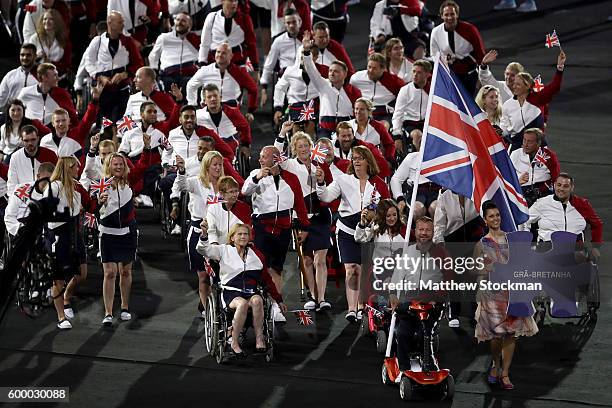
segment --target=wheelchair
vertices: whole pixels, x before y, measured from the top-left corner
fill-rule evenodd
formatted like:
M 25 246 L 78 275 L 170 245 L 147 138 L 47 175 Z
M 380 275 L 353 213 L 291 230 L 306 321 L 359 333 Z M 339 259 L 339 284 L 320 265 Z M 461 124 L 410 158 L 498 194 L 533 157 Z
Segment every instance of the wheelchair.
M 53 306 L 53 298 L 51 295 L 51 288 L 53 284 L 52 273 L 54 265 L 53 259 L 46 251 L 44 247 L 44 237 L 41 235 L 31 249 L 25 262 L 25 266 L 18 271 L 17 277 L 16 296 L 17 306 L 27 315 L 34 318 L 40 315 L 45 309 Z
M 181 233 L 179 245 L 181 251 L 185 252 L 187 248 L 187 236 L 191 220 L 188 208 L 189 200 L 189 194 L 185 192 L 181 192 L 179 216 L 177 220 L 173 220 L 170 216 L 171 208 L 171 203 L 168 202 L 165 196 L 159 187 L 159 178 L 156 183 L 155 190 L 154 205 L 153 210 L 155 220 L 161 221 L 161 232 L 162 238 L 167 239 L 171 236 L 171 232 L 177 224 L 181 226 Z
M 218 364 L 223 364 L 232 354 L 230 348 L 230 340 L 231 336 L 229 330 L 231 328 L 234 311 L 228 307 L 223 307 L 221 299 L 223 288 L 218 284 L 213 284 L 207 300 L 206 308 L 205 327 L 205 345 L 208 353 L 213 356 Z M 274 323 L 272 309 L 272 301 L 270 297 L 263 288 L 258 288 L 257 293 L 261 295 L 263 300 L 264 317 L 263 322 L 263 334 L 266 338 L 266 349 L 265 358 L 266 362 L 271 362 L 274 357 Z M 246 340 L 246 333 L 249 327 L 252 327 L 252 313 L 250 308 L 249 310 L 244 328 L 238 341 Z
M 453 398 L 455 389 L 455 383 L 449 369 L 439 368 L 436 356 L 438 350 L 439 338 L 437 329 L 439 321 L 442 317 L 446 307 L 444 303 L 435 304 L 413 301 L 403 310 L 398 309 L 392 314 L 386 356 L 382 365 L 382 384 L 391 386 L 399 383 L 399 393 L 402 400 L 409 401 L 413 399 L 418 391 L 435 391 L 442 400 L 449 400 Z M 418 327 L 409 339 L 410 345 L 410 368 L 403 371 L 399 369 L 399 360 L 391 351 L 394 345 L 395 324 L 399 316 L 403 318 L 409 318 L 418 323 Z M 439 313 L 431 331 L 427 327 L 426 323 L 432 313 Z

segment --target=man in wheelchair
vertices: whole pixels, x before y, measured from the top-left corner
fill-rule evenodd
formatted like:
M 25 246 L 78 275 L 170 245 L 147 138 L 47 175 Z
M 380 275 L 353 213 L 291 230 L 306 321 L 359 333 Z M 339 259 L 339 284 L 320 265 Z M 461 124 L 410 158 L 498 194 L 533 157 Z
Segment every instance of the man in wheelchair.
M 231 351 L 237 358 L 244 358 L 246 355 L 242 349 L 239 339 L 247 317 L 248 308 L 252 309 L 252 317 L 256 340 L 256 353 L 266 353 L 266 338 L 263 331 L 264 325 L 264 301 L 257 288 L 260 283 L 264 284 L 273 299 L 277 302 L 283 313 L 287 310 L 268 272 L 263 255 L 250 245 L 251 237 L 251 229 L 248 225 L 240 223 L 233 225 L 229 232 L 227 245 L 221 245 L 211 244 L 208 240 L 208 226 L 205 220 L 201 224 L 201 236 L 196 248 L 198 252 L 207 258 L 218 261 L 220 266 L 219 279 L 222 290 L 221 301 L 224 309 L 228 308 L 234 310 L 232 325 L 232 335 Z
M 412 283 L 417 290 L 406 290 L 396 294 L 390 294 L 389 301 L 391 307 L 399 321 L 396 334 L 398 363 L 400 371 L 411 370 L 411 357 L 415 355 L 421 356 L 421 371 L 428 372 L 440 371 L 434 354 L 436 351 L 438 324 L 443 315 L 446 294 L 437 291 L 421 290 L 421 285 L 430 281 L 437 282 L 450 279 L 452 271 L 441 268 L 448 253 L 444 247 L 433 243 L 433 222 L 430 217 L 423 216 L 416 220 L 415 237 L 417 242 L 409 247 L 403 255 L 420 262 L 408 263 L 408 268 L 396 268 L 390 282 L 406 284 Z M 432 260 L 442 260 L 442 262 L 432 262 Z

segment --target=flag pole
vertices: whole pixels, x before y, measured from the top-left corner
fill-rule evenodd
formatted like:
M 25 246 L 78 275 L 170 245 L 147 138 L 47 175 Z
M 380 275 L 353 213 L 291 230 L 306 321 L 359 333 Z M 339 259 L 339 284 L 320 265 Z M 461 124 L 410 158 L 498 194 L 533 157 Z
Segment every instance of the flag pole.
M 421 167 L 422 169 L 423 154 L 426 144 L 429 122 L 433 99 L 432 94 L 434 89 L 437 76 L 437 69 L 439 65 L 441 57 L 440 53 L 436 53 L 433 72 L 427 106 L 421 142 L 419 150 L 417 170 L 413 180 L 412 196 L 410 202 L 409 213 L 407 221 L 407 236 L 404 242 L 403 252 L 407 254 L 407 249 L 410 243 L 410 232 L 414 215 L 415 204 L 420 177 Z

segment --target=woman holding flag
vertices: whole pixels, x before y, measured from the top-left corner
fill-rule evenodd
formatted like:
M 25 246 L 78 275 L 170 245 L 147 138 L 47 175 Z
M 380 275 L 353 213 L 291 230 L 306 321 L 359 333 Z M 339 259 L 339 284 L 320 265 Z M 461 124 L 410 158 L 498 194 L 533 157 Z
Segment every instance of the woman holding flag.
M 302 249 L 304 268 L 302 272 L 305 276 L 312 297 L 303 305 L 306 310 L 331 310 L 331 304 L 325 300 L 325 291 L 327 283 L 327 252 L 331 245 L 331 212 L 328 206 L 322 205 L 316 193 L 316 173 L 318 165 L 325 160 L 328 149 L 318 144 L 313 148 L 312 138 L 306 133 L 298 132 L 293 135 L 290 145 L 291 158 L 278 163 L 282 168 L 296 175 L 299 179 L 310 223 L 307 237 L 301 245 Z M 292 128 L 293 122 L 289 121 L 284 123 L 278 138 L 274 144 L 282 152 L 286 133 Z
M 135 258 L 137 243 L 137 228 L 133 201 L 134 195 L 133 186 L 141 180 L 144 173 L 149 166 L 155 164 L 151 150 L 151 136 L 145 133 L 143 137 L 144 147 L 142 155 L 134 167 L 130 170 L 125 156 L 115 152 L 106 157 L 103 168 L 103 178 L 91 184 L 90 191 L 97 196 L 99 207 L 99 217 L 100 249 L 104 273 L 103 292 L 105 315 L 102 322 L 103 326 L 113 326 L 113 306 L 115 290 L 115 281 L 117 274 L 120 274 L 121 308 L 120 319 L 125 322 L 132 319 L 129 310 L 129 299 L 132 281 L 132 263 Z
M 191 217 L 191 226 L 187 236 L 190 271 L 197 273 L 199 282 L 199 293 L 201 305 L 205 305 L 210 289 L 209 275 L 202 255 L 195 250 L 201 230 L 200 225 L 207 215 L 208 206 L 223 203 L 218 194 L 218 180 L 224 176 L 223 156 L 218 151 L 209 151 L 203 157 L 198 176 L 187 177 L 185 173 L 185 160 L 181 157 L 176 155 L 177 175 L 176 182 L 180 191 L 186 191 L 190 193 L 189 210 Z
M 386 183 L 378 176 L 379 168 L 372 153 L 366 146 L 356 146 L 352 148 L 351 163 L 348 168 L 347 174 L 339 174 L 330 185 L 326 185 L 323 169 L 319 166 L 316 171 L 317 185 L 316 192 L 320 201 L 329 203 L 340 196 L 341 202 L 339 208 L 340 217 L 337 223 L 337 239 L 341 262 L 345 265 L 346 277 L 346 292 L 348 307 L 348 311 L 345 317 L 349 322 L 357 322 L 362 313 L 359 296 L 359 286 L 361 270 L 361 251 L 360 244 L 355 241 L 355 229 L 360 219 L 362 211 L 368 207 L 375 208 L 380 199 L 391 198 Z
M 49 254 L 55 258 L 52 293 L 59 321 L 57 327 L 62 330 L 73 328 L 69 320 L 74 319 L 74 313 L 70 301 L 77 284 L 83 282 L 87 275 L 86 253 L 83 238 L 80 214 L 82 209 L 91 212 L 95 209 L 95 203 L 84 188 L 78 183 L 79 163 L 75 156 L 60 157 L 51 177 L 50 192 L 48 186 L 43 196 L 50 194 L 59 199 L 56 210 L 58 214 L 63 214 L 62 221 L 48 222 L 45 237 L 45 246 Z

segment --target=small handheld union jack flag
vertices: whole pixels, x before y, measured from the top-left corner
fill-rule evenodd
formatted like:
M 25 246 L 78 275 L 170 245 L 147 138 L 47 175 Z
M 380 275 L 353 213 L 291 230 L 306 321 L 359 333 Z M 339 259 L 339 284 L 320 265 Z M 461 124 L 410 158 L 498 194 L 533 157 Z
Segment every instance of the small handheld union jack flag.
M 128 114 L 121 119 L 117 122 L 117 131 L 122 134 L 129 130 L 130 130 L 134 129 L 137 125 L 135 121 L 134 122 Z
M 380 311 L 373 307 L 367 304 L 365 306 L 367 310 L 370 310 L 374 316 L 378 318 L 382 318 L 384 314 L 382 313 L 384 312 Z
M 288 160 L 288 158 L 283 151 L 279 154 L 277 154 L 273 155 L 273 160 L 275 165 L 279 165 L 287 160 Z
M 546 165 L 548 160 L 550 159 L 550 155 L 542 148 L 540 147 L 537 152 L 532 162 L 539 165 Z
M 369 209 L 376 210 L 378 205 L 378 203 L 380 200 L 380 195 L 377 190 L 376 185 L 374 185 L 374 188 L 371 195 L 370 203 L 367 208 Z
M 245 61 L 245 68 L 247 71 L 248 72 L 254 72 L 254 68 L 252 63 L 249 57 L 247 57 L 247 59 Z
M 105 128 L 112 126 L 115 123 L 109 119 L 105 117 L 103 117 L 102 120 L 102 127 Z
M 161 140 L 160 142 L 160 146 L 165 150 L 169 150 L 172 147 L 166 135 L 164 135 Z
M 545 44 L 546 48 L 551 48 L 555 46 L 561 48 L 560 42 L 556 32 L 556 30 L 553 30 L 552 34 L 547 34 L 546 37 Z
M 324 163 L 326 159 L 329 149 L 318 142 L 313 148 L 311 151 L 311 161 L 319 163 Z
M 301 325 L 308 326 L 313 324 L 314 322 L 310 313 L 308 310 L 295 310 L 291 312 L 293 312 L 297 319 L 298 324 Z
M 315 118 L 314 99 L 311 99 L 308 104 L 309 105 L 304 104 L 300 110 L 299 122 L 300 121 L 307 121 L 314 120 Z
M 93 229 L 95 229 L 97 225 L 97 221 L 96 217 L 92 214 L 88 212 L 85 212 L 84 220 L 83 224 L 87 227 Z
M 535 92 L 539 92 L 543 90 L 544 89 L 544 85 L 543 83 L 540 75 L 538 75 L 534 80 L 533 91 Z
M 225 201 L 221 195 L 215 195 L 209 194 L 207 198 L 207 205 L 216 204 L 224 203 Z
M 111 187 L 112 183 L 113 177 L 106 178 L 104 177 L 91 183 L 90 187 L 90 191 L 94 194 L 99 194 L 103 193 L 109 189 Z
M 30 189 L 31 185 L 29 184 L 24 184 L 24 185 L 20 187 L 15 190 L 15 194 L 21 201 L 26 202 L 30 197 Z

